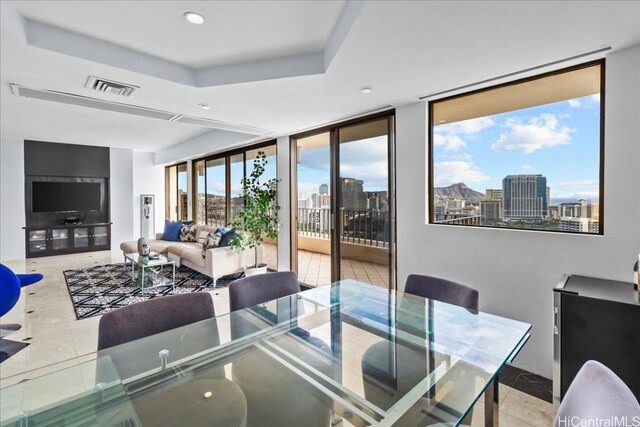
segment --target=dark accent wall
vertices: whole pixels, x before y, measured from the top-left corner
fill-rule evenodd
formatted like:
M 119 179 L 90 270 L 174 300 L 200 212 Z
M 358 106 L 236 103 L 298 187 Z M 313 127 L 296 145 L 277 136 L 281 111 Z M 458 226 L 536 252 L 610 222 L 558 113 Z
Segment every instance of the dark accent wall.
M 66 217 L 78 215 L 84 224 L 99 223 L 105 223 L 110 221 L 110 189 L 109 185 L 110 171 L 110 148 L 25 140 L 24 148 L 25 174 L 25 211 L 26 227 L 32 227 L 62 225 Z M 101 183 L 101 209 L 92 211 L 56 212 L 33 212 L 32 205 L 32 185 L 33 181 L 77 182 L 90 182 Z
M 108 178 L 110 174 L 110 152 L 108 147 L 100 147 L 25 140 L 24 146 L 25 152 L 25 175 L 73 177 L 85 177 Z

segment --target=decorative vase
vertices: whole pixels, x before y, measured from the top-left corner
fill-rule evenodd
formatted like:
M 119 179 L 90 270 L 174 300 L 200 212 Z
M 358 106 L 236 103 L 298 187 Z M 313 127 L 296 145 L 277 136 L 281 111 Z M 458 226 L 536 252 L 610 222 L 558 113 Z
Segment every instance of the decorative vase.
M 145 238 L 140 238 L 137 243 L 137 247 L 139 255 L 143 256 L 147 256 L 143 254 L 143 247 L 148 245 Z M 147 253 L 148 256 L 148 251 Z M 147 249 L 148 250 L 148 246 Z
M 256 267 L 252 266 L 253 267 L 245 266 L 244 269 L 245 273 L 245 277 L 253 276 L 267 273 L 267 264 L 260 264 Z

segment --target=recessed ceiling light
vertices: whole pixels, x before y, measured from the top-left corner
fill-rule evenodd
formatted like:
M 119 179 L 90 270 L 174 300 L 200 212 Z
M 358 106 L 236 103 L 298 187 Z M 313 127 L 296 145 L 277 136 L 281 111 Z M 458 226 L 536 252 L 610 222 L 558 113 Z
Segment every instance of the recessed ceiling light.
M 203 400 L 207 400 L 213 397 L 213 393 L 211 391 L 207 391 L 203 394 L 202 398 Z
M 187 12 L 183 15 L 190 23 L 198 25 L 203 24 L 205 20 L 203 15 L 200 14 L 195 12 Z
M 439 122 L 441 124 L 446 122 L 446 120 L 439 120 L 438 124 Z
M 368 86 L 365 86 L 360 89 L 362 93 L 367 94 L 372 92 L 372 88 Z
M 201 107 L 203 109 L 207 110 L 211 109 L 211 106 L 209 104 L 201 103 L 200 102 L 199 107 Z

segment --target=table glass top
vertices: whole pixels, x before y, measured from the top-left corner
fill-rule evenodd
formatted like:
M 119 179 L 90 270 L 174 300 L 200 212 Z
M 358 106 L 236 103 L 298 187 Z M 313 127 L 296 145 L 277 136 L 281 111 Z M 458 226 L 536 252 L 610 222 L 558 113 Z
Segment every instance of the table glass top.
M 170 259 L 163 255 L 159 255 L 157 259 L 152 259 L 148 257 L 143 256 L 137 253 L 130 253 L 123 256 L 133 262 L 147 266 L 159 265 L 164 264 L 173 263 L 174 261 Z
M 411 295 L 393 292 L 346 279 L 327 287 L 318 288 L 101 351 L 85 370 L 81 385 L 72 381 L 77 396 L 95 395 L 97 383 L 102 394 L 99 399 L 85 405 L 116 410 L 132 425 L 165 425 L 167 420 L 184 425 L 199 425 L 205 418 L 210 425 L 235 425 L 233 420 L 245 420 L 247 426 L 308 425 L 328 426 L 331 420 L 342 419 L 345 425 L 363 426 L 420 425 L 431 423 L 458 425 L 504 363 L 511 360 L 527 339 L 531 326 L 525 323 Z M 54 407 L 56 414 L 79 405 L 78 400 L 67 396 L 57 404 L 49 400 L 43 405 L 14 398 L 12 407 L 2 399 L 2 421 L 19 420 L 24 411 L 44 417 Z M 47 384 L 49 374 L 17 386 Z M 0 390 L 3 398 L 14 393 L 13 386 Z M 104 389 L 114 389 L 111 401 Z

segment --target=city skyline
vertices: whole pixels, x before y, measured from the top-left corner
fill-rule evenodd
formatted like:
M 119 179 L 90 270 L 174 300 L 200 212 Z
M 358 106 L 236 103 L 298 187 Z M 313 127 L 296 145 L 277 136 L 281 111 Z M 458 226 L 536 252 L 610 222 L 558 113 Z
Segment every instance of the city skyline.
M 434 186 L 439 187 L 461 182 L 479 191 L 489 188 L 501 188 L 500 180 L 507 175 L 528 174 L 545 174 L 551 189 L 551 200 L 586 199 L 599 200 L 600 145 L 600 107 L 598 94 L 550 104 L 452 123 L 437 125 L 433 127 Z

